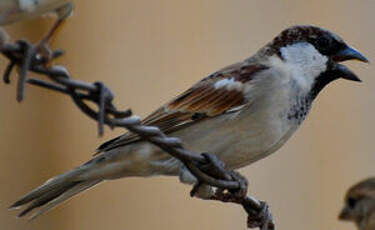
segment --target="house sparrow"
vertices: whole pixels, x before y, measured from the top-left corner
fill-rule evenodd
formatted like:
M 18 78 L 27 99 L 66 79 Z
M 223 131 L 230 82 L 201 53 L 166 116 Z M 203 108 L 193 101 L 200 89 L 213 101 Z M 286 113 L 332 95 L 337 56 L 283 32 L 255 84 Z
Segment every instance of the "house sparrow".
M 354 222 L 357 226 L 359 230 L 375 230 L 375 178 L 368 178 L 356 184 L 349 189 L 345 197 L 345 205 L 340 214 L 339 219 L 341 220 Z
M 52 38 L 65 21 L 66 18 L 72 14 L 73 10 L 73 5 L 72 0 L 0 0 L 0 25 L 4 25 L 31 18 L 35 17 L 49 13 L 56 13 L 58 18 L 54 25 L 47 34 L 43 37 L 39 43 L 39 48 L 47 52 L 48 48 L 48 43 Z
M 340 37 L 329 31 L 318 27 L 307 25 L 292 26 L 285 30 L 251 57 L 222 69 L 208 76 L 174 99 L 161 107 L 143 120 L 143 124 L 158 127 L 166 133 L 182 139 L 187 149 L 197 152 L 208 152 L 216 154 L 219 159 L 224 162 L 227 169 L 237 169 L 248 165 L 269 155 L 279 149 L 294 133 L 308 114 L 313 101 L 321 90 L 329 83 L 340 78 L 355 81 L 361 81 L 353 72 L 339 62 L 353 59 L 368 63 L 366 58 L 353 48 L 346 44 Z M 196 182 L 196 178 L 187 170 L 181 162 L 134 134 L 127 133 L 101 145 L 98 149 L 98 155 L 83 165 L 49 180 L 14 203 L 10 208 L 15 208 L 30 204 L 19 214 L 20 218 L 39 206 L 39 211 L 33 213 L 32 218 L 41 214 L 67 199 L 103 181 L 125 177 L 145 177 L 159 175 L 179 176 L 182 182 L 191 184 Z M 195 194 L 202 199 L 212 196 L 212 188 L 207 186 Z

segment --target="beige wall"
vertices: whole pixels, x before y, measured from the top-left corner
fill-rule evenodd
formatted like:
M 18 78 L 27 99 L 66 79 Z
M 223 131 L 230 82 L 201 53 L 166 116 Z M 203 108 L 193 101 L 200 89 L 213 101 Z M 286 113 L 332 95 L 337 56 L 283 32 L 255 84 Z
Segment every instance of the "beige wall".
M 162 0 L 154 1 L 144 0 L 134 1 L 114 0 L 108 1 L 91 0 L 76 2 L 76 12 L 55 42 L 55 46 L 64 48 L 68 53 L 59 61 L 65 64 L 78 79 L 92 82 L 98 80 L 104 81 L 116 94 L 119 108 L 131 107 L 136 113 L 143 116 L 196 81 L 219 68 L 252 54 L 285 27 L 295 24 L 316 24 L 335 31 L 360 50 L 371 60 L 375 61 L 375 26 L 375 1 L 369 0 L 352 1 L 346 0 L 319 1 L 207 0 Z M 15 212 L 8 212 L 7 207 L 18 197 L 53 176 L 80 164 L 88 159 L 98 144 L 123 132 L 106 130 L 105 138 L 97 138 L 95 123 L 80 113 L 66 97 L 28 86 L 26 100 L 21 105 L 15 102 L 15 82 L 10 86 L 0 85 L 0 229 L 34 230 L 67 229 L 72 230 L 93 229 L 245 229 L 246 217 L 240 207 L 191 199 L 188 194 L 190 188 L 180 184 L 173 178 L 131 179 L 105 183 L 79 196 L 32 222 L 15 218 Z M 345 81 L 338 81 L 330 85 L 319 97 L 308 119 L 294 137 L 276 154 L 241 171 L 250 180 L 250 193 L 269 202 L 279 229 L 334 230 L 354 229 L 351 224 L 337 222 L 337 217 L 346 188 L 355 182 L 370 175 L 375 175 L 374 129 L 375 101 L 375 89 L 374 66 L 350 62 L 350 66 L 363 80 L 364 84 L 355 84 Z M 28 22 L 16 24 L 7 28 L 15 38 L 28 37 L 35 40 L 51 25 L 52 20 L 39 19 Z M 0 60 L 0 70 L 4 69 L 4 61 Z

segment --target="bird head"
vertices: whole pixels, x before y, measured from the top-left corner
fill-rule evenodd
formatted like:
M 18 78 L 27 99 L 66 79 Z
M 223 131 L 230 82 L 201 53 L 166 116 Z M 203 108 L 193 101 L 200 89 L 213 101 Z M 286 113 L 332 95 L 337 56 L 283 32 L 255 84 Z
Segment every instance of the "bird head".
M 280 62 L 290 71 L 294 71 L 299 76 L 298 80 L 304 84 L 311 92 L 313 98 L 329 83 L 337 79 L 345 79 L 353 81 L 361 81 L 349 68 L 340 63 L 344 61 L 353 60 L 357 60 L 363 62 L 368 62 L 367 58 L 355 49 L 346 43 L 342 38 L 330 31 L 319 27 L 308 25 L 298 25 L 286 29 L 283 31 L 260 51 L 261 54 L 268 57 L 274 61 L 276 56 Z
M 357 225 L 360 230 L 368 230 L 375 229 L 375 178 L 369 178 L 356 184 L 349 189 L 345 197 L 345 202 L 344 206 L 339 215 L 339 219 L 345 221 L 352 221 Z

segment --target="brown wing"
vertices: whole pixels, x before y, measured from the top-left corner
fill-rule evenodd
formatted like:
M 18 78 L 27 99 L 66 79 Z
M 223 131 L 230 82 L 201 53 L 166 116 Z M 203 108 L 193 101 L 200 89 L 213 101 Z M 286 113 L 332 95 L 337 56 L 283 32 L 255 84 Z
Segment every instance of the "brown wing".
M 155 126 L 159 127 L 163 132 L 168 133 L 175 131 L 187 125 L 193 124 L 206 118 L 215 116 L 232 111 L 246 103 L 246 98 L 244 94 L 245 88 L 254 77 L 254 73 L 267 69 L 267 67 L 262 65 L 244 63 L 242 62 L 231 65 L 216 72 L 205 78 L 173 100 L 157 110 L 144 119 L 142 123 L 146 125 Z M 138 135 L 130 133 L 126 133 L 99 146 L 98 153 L 129 144 L 141 140 Z

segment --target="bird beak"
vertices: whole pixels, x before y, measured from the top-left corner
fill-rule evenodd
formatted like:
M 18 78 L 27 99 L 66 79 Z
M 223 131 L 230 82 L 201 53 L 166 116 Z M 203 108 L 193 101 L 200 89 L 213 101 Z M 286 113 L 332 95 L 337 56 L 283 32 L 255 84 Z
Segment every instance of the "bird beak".
M 369 62 L 367 58 L 358 51 L 355 49 L 349 46 L 347 46 L 343 49 L 342 49 L 336 53 L 333 57 L 333 60 L 336 62 L 341 62 L 349 60 L 356 60 L 367 63 Z
M 353 81 L 361 82 L 361 81 L 355 73 L 354 73 L 348 68 L 344 65 L 340 64 L 336 64 L 335 69 L 334 67 L 333 72 L 336 77 L 345 79 Z
M 332 58 L 332 60 L 336 62 L 341 62 L 349 60 L 356 60 L 367 63 L 369 62 L 367 58 L 355 49 L 349 46 L 346 46 L 346 47 L 337 52 Z M 334 69 L 334 72 L 338 78 L 341 78 L 353 81 L 361 82 L 361 80 L 350 70 L 345 66 L 337 63 Z
M 338 217 L 339 220 L 350 220 L 350 209 L 349 211 L 348 207 L 345 206 L 340 213 Z

